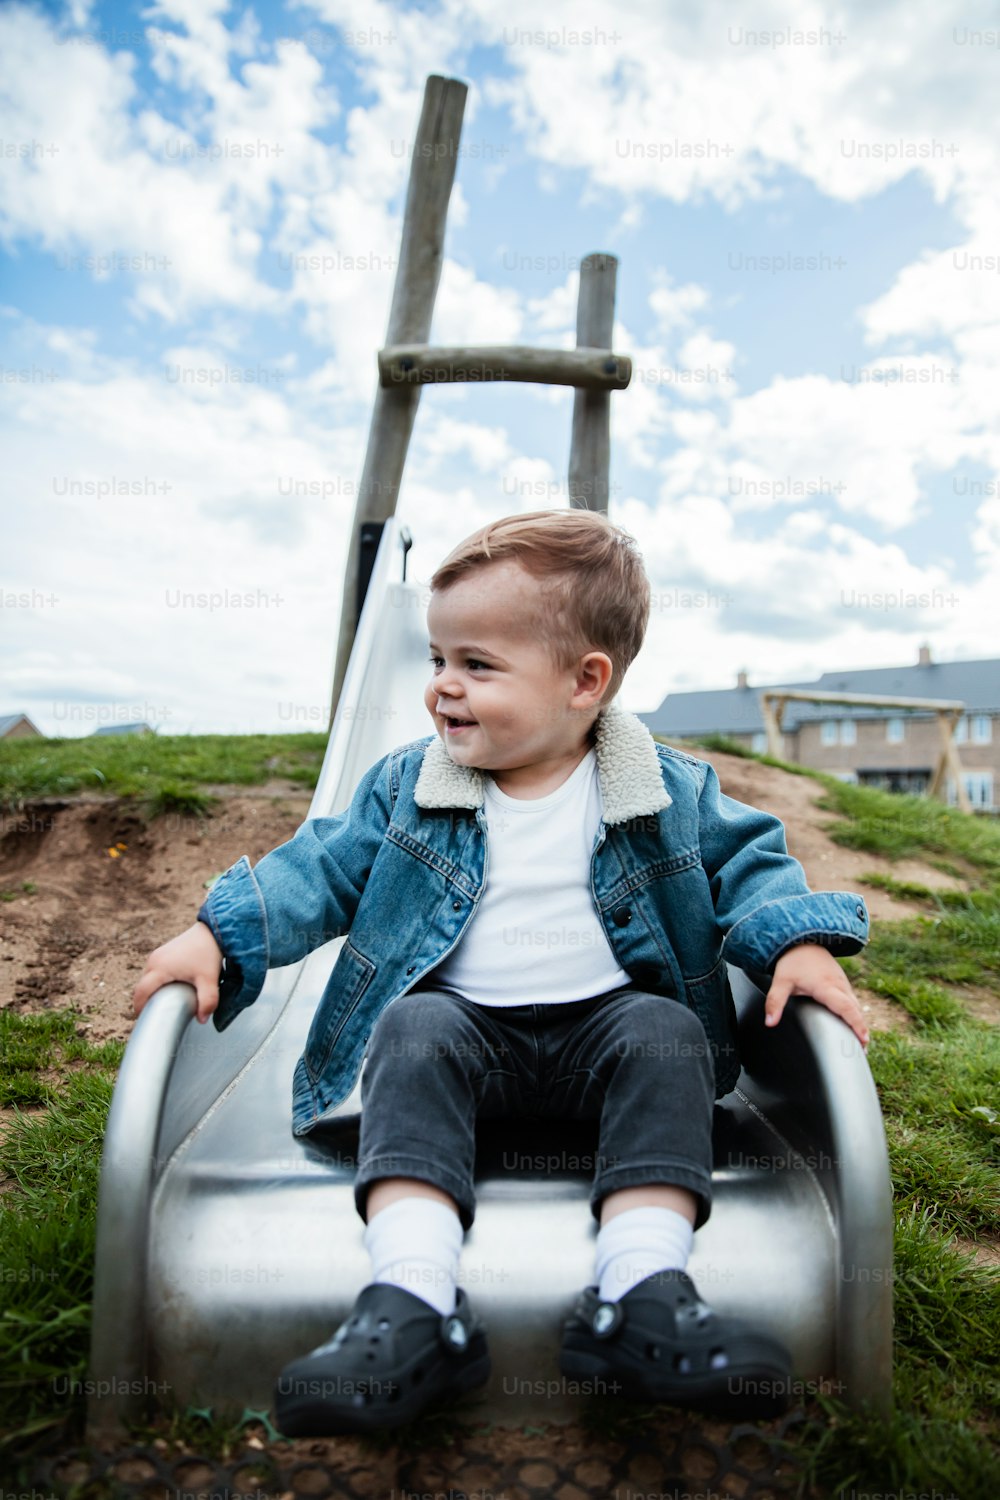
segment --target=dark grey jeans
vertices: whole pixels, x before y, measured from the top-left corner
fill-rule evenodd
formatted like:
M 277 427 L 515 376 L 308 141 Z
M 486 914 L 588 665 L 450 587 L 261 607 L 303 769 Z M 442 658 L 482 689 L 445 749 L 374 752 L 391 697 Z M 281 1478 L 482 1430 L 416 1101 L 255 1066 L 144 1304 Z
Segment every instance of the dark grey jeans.
M 413 990 L 384 1009 L 371 1033 L 362 1085 L 362 1113 L 354 1200 L 363 1219 L 370 1184 L 385 1177 L 412 1177 L 437 1185 L 456 1201 L 464 1230 L 472 1226 L 475 1210 L 473 1179 L 476 1120 L 501 1116 L 598 1119 L 599 1141 L 590 1205 L 596 1219 L 605 1196 L 624 1187 L 666 1184 L 688 1189 L 698 1198 L 696 1229 L 710 1213 L 715 1068 L 702 1022 L 680 1002 L 629 986 L 593 998 L 564 1004 L 485 1007 L 433 987 Z

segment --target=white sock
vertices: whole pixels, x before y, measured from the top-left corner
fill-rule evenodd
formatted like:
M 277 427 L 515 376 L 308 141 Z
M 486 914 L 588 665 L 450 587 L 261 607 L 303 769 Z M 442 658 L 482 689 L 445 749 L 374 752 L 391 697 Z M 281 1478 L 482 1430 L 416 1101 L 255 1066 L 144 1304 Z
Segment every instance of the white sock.
M 374 1282 L 394 1285 L 419 1297 L 445 1316 L 455 1311 L 457 1272 L 463 1233 L 458 1213 L 437 1201 L 420 1195 L 397 1200 L 373 1216 L 364 1229 L 363 1243 L 371 1258 Z
M 600 1299 L 616 1302 L 646 1277 L 665 1270 L 686 1268 L 693 1241 L 693 1227 L 684 1216 L 668 1208 L 647 1206 L 621 1212 L 599 1228 L 596 1245 L 596 1274 Z

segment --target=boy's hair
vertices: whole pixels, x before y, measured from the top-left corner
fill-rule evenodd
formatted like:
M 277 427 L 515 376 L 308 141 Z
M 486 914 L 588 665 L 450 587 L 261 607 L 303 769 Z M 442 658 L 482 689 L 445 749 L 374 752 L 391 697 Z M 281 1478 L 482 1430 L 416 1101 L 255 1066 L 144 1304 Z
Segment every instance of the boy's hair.
M 548 585 L 539 594 L 534 624 L 559 670 L 569 669 L 587 650 L 604 650 L 613 663 L 613 673 L 601 704 L 605 708 L 617 694 L 627 669 L 641 648 L 650 614 L 650 587 L 639 548 L 631 535 L 608 521 L 605 514 L 578 509 L 540 511 L 511 515 L 485 525 L 461 542 L 435 571 L 429 583 L 432 591 L 444 589 L 477 568 L 502 560 L 515 560 L 527 573 Z

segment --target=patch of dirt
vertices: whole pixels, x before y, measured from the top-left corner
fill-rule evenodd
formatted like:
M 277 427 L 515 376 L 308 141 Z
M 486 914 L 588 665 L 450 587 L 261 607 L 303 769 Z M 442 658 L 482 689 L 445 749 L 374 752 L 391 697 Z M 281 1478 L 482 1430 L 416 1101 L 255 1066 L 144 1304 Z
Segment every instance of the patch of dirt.
M 150 951 L 191 924 L 205 895 L 205 883 L 247 853 L 253 864 L 272 848 L 290 839 L 308 812 L 311 796 L 300 787 L 272 784 L 264 788 L 216 788 L 220 804 L 204 819 L 170 813 L 148 821 L 132 801 L 106 797 L 40 801 L 0 819 L 0 890 L 17 893 L 15 899 L 0 904 L 0 1006 L 25 1014 L 72 1006 L 84 1014 L 83 1033 L 90 1042 L 128 1038 L 134 1019 L 130 995 Z M 24 883 L 36 887 L 33 895 L 23 891 Z
M 992 1024 L 1000 1023 L 1000 1004 L 995 993 L 987 988 L 965 984 L 955 984 L 948 987 L 950 994 L 962 1004 L 965 1009 L 973 1018 Z
M 870 992 L 860 985 L 855 985 L 855 991 L 870 1029 L 876 1031 L 905 1030 L 912 1027 L 912 1018 L 902 1005 L 888 997 Z
M 954 1242 L 955 1248 L 964 1253 L 973 1255 L 978 1264 L 1000 1269 L 1000 1240 L 995 1239 L 977 1240 L 971 1240 L 957 1235 Z

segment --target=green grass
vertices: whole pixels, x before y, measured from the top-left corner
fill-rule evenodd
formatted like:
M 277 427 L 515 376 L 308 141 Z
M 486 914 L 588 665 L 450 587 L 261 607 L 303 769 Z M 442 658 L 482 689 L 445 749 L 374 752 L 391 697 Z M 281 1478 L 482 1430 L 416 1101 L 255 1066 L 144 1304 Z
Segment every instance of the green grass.
M 988 1237 L 1000 1228 L 1000 1133 L 990 1114 L 1000 1115 L 1000 1028 L 965 1019 L 947 1029 L 907 1037 L 897 1032 L 875 1034 L 869 1048 L 869 1061 L 882 1104 L 897 1210 L 901 1213 L 918 1212 L 927 1216 L 928 1225 L 944 1236 Z
M 688 745 L 693 749 L 700 747 L 734 755 L 784 770 L 794 775 L 808 775 L 813 773 L 803 766 L 768 755 L 752 751 L 743 743 L 720 733 L 713 733 L 680 742 L 674 747 L 683 749 Z M 669 743 L 661 734 L 653 737 L 664 744 Z
M 872 872 L 858 877 L 860 884 L 875 889 L 881 890 L 901 900 L 922 902 L 936 910 L 980 910 L 989 904 L 989 895 L 983 892 L 929 887 L 924 883 L 912 881 L 902 881 L 879 872 Z
M 122 1046 L 114 1043 L 92 1048 L 75 1035 L 79 1016 L 69 1011 L 25 1018 L 1 1011 L 0 1081 L 6 1102 L 47 1104 L 43 1114 L 33 1115 L 17 1110 L 0 1141 L 0 1351 L 0 1468 L 4 1452 L 41 1439 L 59 1437 L 82 1423 L 89 1336 L 100 1147 Z M 63 1074 L 57 1091 L 36 1074 L 60 1064 Z
M 25 895 L 32 895 L 37 893 L 37 885 L 29 881 L 24 881 L 15 889 L 0 889 L 0 902 L 11 902 L 19 899 Z
M 146 797 L 145 802 L 147 816 L 154 818 L 169 814 L 197 818 L 205 818 L 219 799 L 206 794 L 191 786 L 184 786 L 171 782 L 161 785 L 156 792 Z
M 866 1495 L 914 1496 L 935 1494 L 961 1500 L 995 1500 L 1000 1472 L 996 1456 L 997 1408 L 1000 1397 L 1000 1277 L 961 1254 L 933 1228 L 927 1215 L 904 1210 L 897 1214 L 894 1278 L 895 1356 L 895 1407 L 891 1417 L 849 1411 L 839 1402 L 819 1397 L 826 1418 L 792 1448 L 806 1462 L 809 1475 L 829 1495 L 862 1498 Z
M 258 785 L 272 778 L 292 780 L 311 790 L 316 784 L 327 740 L 326 734 L 304 733 L 278 735 L 122 736 L 64 739 L 19 739 L 0 741 L 0 808 L 16 809 L 37 798 L 97 791 L 128 797 L 179 799 L 182 811 L 198 811 L 192 798 L 195 789 L 206 784 Z
M 971 985 L 1000 997 L 1000 883 L 965 891 L 938 891 L 914 882 L 898 882 L 881 875 L 867 876 L 865 883 L 909 900 L 924 902 L 934 913 L 898 921 L 875 923 L 870 941 L 862 954 L 844 962 L 851 978 L 873 992 L 894 999 L 906 1009 L 921 1030 L 954 1027 L 968 1014 L 962 1003 L 962 986 Z M 989 830 L 995 839 L 1000 830 Z
M 791 1451 L 825 1495 L 842 1496 L 939 1494 L 961 1500 L 995 1500 L 1000 1474 L 996 1454 L 1000 1431 L 1000 1274 L 955 1245 L 955 1236 L 994 1243 L 1000 1221 L 1000 1110 L 994 1110 L 1000 1066 L 1000 1029 L 962 1017 L 910 1037 L 894 1032 L 873 1034 L 868 1056 L 882 1105 L 894 1194 L 894 1410 L 891 1416 L 850 1410 L 841 1401 L 819 1396 L 820 1419 L 790 1444 Z
M 62 1082 L 57 1086 L 42 1077 L 43 1072 L 85 1072 L 106 1071 L 113 1077 L 124 1049 L 124 1043 L 108 1042 L 96 1047 L 88 1042 L 78 1030 L 82 1017 L 76 1012 L 64 1010 L 25 1016 L 0 1008 L 0 1106 L 44 1105 L 56 1101 L 63 1093 Z
M 893 1185 L 896 1222 L 895 1271 L 895 1412 L 890 1420 L 850 1412 L 839 1403 L 821 1400 L 827 1419 L 803 1444 L 814 1479 L 833 1494 L 936 1492 L 963 1500 L 995 1500 L 1000 1481 L 997 1459 L 1000 1350 L 1000 1274 L 958 1249 L 954 1237 L 996 1245 L 1000 1219 L 1000 1025 L 976 1021 L 963 1002 L 963 984 L 1000 998 L 1000 826 L 921 799 L 892 796 L 831 782 L 828 805 L 845 819 L 830 830 L 839 843 L 892 857 L 919 857 L 965 879 L 966 889 L 945 891 L 879 874 L 866 877 L 864 883 L 927 907 L 926 916 L 877 924 L 863 953 L 841 961 L 856 987 L 892 998 L 910 1014 L 914 1028 L 873 1034 L 868 1056 L 883 1112 Z
M 826 787 L 826 794 L 817 806 L 839 814 L 842 820 L 825 826 L 830 838 L 842 845 L 896 859 L 908 857 L 948 861 L 950 869 L 1000 878 L 1000 823 L 993 819 L 966 814 L 930 798 L 887 793 L 842 782 L 821 772 L 809 772 Z

